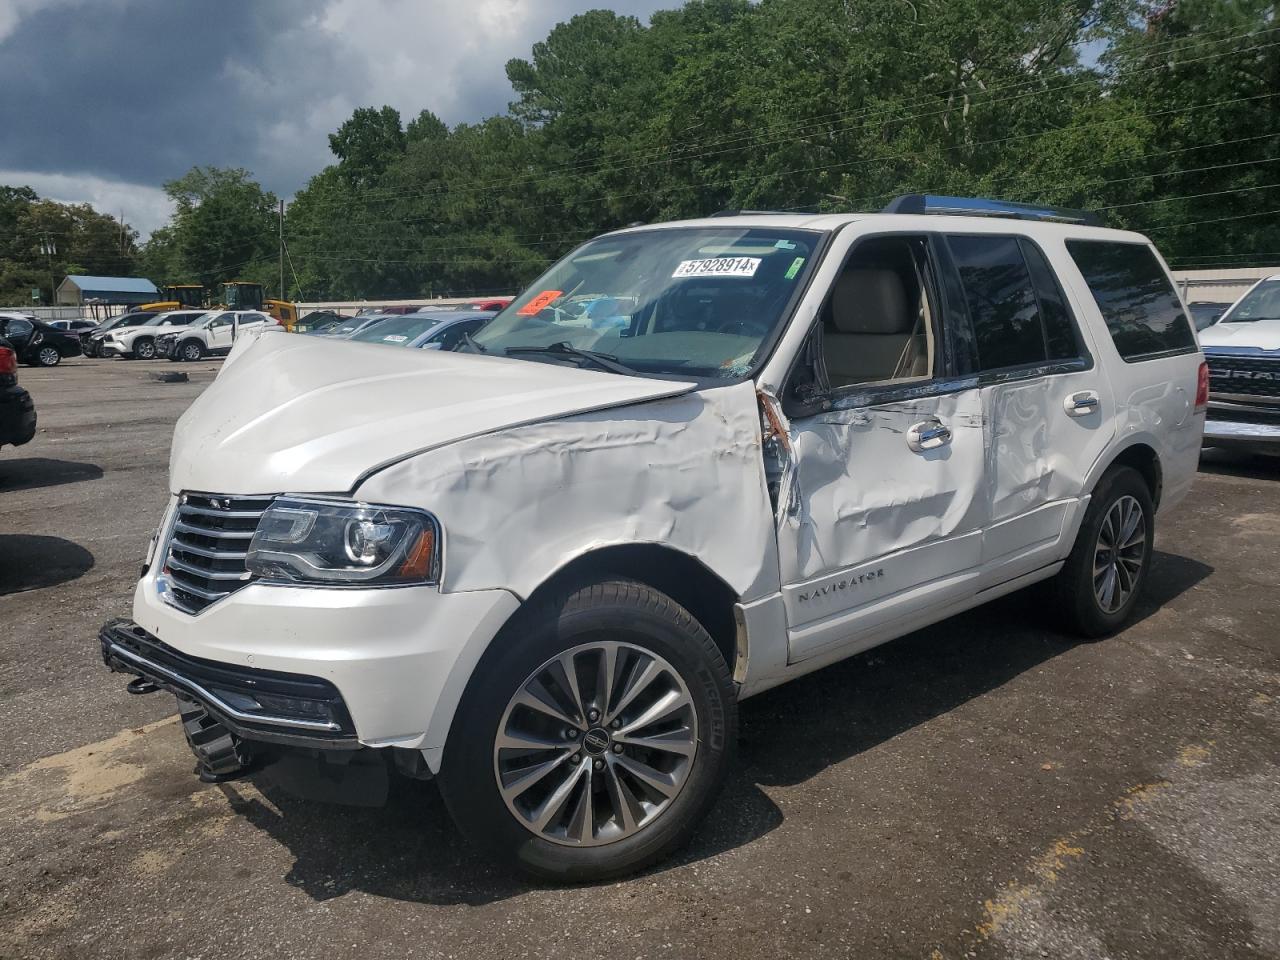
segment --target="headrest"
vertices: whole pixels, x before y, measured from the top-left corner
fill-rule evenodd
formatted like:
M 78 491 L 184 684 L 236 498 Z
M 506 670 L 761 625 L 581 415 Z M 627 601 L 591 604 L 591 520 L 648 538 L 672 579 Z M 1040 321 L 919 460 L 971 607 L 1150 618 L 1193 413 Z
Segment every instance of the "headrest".
M 915 325 L 900 275 L 896 270 L 880 267 L 853 267 L 845 270 L 836 282 L 832 299 L 832 319 L 837 332 L 849 334 L 897 334 L 910 333 Z

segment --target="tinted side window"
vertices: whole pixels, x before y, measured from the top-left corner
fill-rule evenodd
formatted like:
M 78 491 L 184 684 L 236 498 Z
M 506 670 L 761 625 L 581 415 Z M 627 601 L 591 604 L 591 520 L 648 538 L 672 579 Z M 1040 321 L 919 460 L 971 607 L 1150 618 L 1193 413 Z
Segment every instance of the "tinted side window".
M 1084 277 L 1099 307 L 1118 352 L 1126 360 L 1135 360 L 1165 353 L 1195 349 L 1195 339 L 1172 285 L 1150 248 L 1142 244 L 1084 240 L 1067 240 L 1067 248 Z
M 1028 270 L 1016 239 L 1012 237 L 949 237 L 949 243 L 961 280 L 976 340 L 980 371 L 1045 362 L 1046 348 L 1037 299 Z
M 1086 354 L 1079 336 L 1077 325 L 1055 276 L 1044 255 L 1034 243 L 1021 238 L 1020 244 L 1034 283 L 1044 327 L 1047 351 L 1049 360 L 1067 360 L 1079 358 Z

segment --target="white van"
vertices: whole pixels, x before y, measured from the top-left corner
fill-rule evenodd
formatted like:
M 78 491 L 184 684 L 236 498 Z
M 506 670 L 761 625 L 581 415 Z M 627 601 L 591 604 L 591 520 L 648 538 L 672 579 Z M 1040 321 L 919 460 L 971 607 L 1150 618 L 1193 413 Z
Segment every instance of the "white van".
M 730 768 L 739 700 L 1009 592 L 1046 580 L 1058 626 L 1099 637 L 1127 623 L 1147 576 L 1158 514 L 1188 493 L 1200 449 L 1208 382 L 1202 355 L 1165 265 L 1146 237 L 1090 225 L 1088 216 L 977 200 L 903 197 L 881 215 L 742 214 L 624 229 L 577 247 L 456 352 L 401 351 L 311 337 L 262 337 L 241 346 L 176 426 L 168 503 L 135 593 L 133 621 L 106 624 L 100 637 L 107 665 L 135 675 L 135 693 L 162 688 L 178 695 L 188 736 L 206 778 L 234 775 L 267 745 L 386 751 L 402 771 L 437 778 L 450 811 L 466 835 L 533 875 L 574 881 L 620 875 L 663 857 L 695 831 Z M 581 324 L 584 304 L 608 297 L 621 322 Z

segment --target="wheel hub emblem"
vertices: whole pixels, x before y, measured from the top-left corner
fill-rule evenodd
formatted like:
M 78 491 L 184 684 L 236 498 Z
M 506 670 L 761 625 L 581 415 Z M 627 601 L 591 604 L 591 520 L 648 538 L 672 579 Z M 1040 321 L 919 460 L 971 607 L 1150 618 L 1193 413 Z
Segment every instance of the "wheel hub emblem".
M 610 744 L 610 735 L 602 728 L 597 727 L 590 730 L 584 735 L 583 744 L 586 751 L 593 756 L 602 755 L 608 751 Z

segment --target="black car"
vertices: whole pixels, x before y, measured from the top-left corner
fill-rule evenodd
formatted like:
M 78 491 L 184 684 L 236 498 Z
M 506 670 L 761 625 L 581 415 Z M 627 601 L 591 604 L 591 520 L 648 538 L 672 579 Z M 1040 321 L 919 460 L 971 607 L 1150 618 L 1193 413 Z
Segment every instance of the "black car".
M 159 314 L 159 311 L 133 311 L 104 321 L 91 331 L 81 333 L 79 338 L 82 350 L 86 357 L 102 357 L 101 342 L 111 330 L 123 327 L 144 325 Z
M 301 333 L 320 333 L 348 319 L 340 314 L 329 310 L 317 310 L 309 313 L 298 321 L 294 327 L 294 332 Z
M 1215 323 L 1231 305 L 1230 303 L 1220 302 L 1197 301 L 1188 304 L 1196 330 L 1200 331 Z
M 17 314 L 0 315 L 0 336 L 7 340 L 20 363 L 50 367 L 56 366 L 63 358 L 81 356 L 82 350 L 78 337 L 36 319 Z
M 27 443 L 33 438 L 36 427 L 36 414 L 33 401 L 28 392 L 17 385 L 17 355 L 11 344 L 6 339 L 0 338 L 0 447 L 7 444 L 17 446 Z

